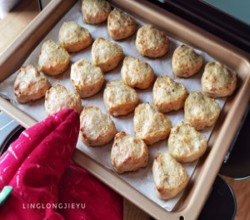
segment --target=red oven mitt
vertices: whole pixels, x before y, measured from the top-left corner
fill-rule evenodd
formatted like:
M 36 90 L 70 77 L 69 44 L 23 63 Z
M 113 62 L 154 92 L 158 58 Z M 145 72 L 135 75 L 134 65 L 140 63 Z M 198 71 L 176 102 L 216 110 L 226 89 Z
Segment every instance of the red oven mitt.
M 59 190 L 59 199 L 62 204 L 68 205 L 73 204 L 75 207 L 64 209 L 65 208 L 60 209 L 60 213 L 66 218 L 64 219 L 75 220 L 79 219 L 88 220 L 121 220 L 123 217 L 123 201 L 122 197 L 113 191 L 97 179 L 87 171 L 73 164 L 71 164 L 67 169 L 60 183 Z M 77 204 L 80 208 L 76 208 Z
M 119 196 L 90 175 L 82 169 L 72 164 L 69 166 L 75 146 L 77 141 L 79 129 L 79 114 L 72 110 L 65 109 L 47 118 L 43 121 L 24 131 L 16 141 L 12 143 L 7 151 L 0 157 L 0 190 L 3 190 L 5 186 L 11 186 L 13 189 L 6 201 L 0 207 L 0 219 L 19 220 L 34 219 L 32 220 L 47 219 L 55 220 L 60 219 L 104 219 L 99 215 L 110 216 L 115 216 L 109 219 L 122 219 L 122 200 Z M 99 205 L 106 202 L 110 203 L 104 206 Z M 93 203 L 93 194 L 95 197 L 96 204 Z M 75 207 L 80 204 L 80 207 Z

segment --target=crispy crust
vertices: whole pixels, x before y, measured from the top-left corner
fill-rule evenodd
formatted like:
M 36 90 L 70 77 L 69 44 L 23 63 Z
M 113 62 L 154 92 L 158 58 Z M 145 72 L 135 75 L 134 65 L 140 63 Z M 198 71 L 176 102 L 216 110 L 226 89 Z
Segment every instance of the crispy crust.
M 156 156 L 153 163 L 153 169 L 152 167 L 153 177 L 155 182 L 155 186 L 156 194 L 157 194 L 159 198 L 166 200 L 173 198 L 181 192 L 187 186 L 188 182 L 189 179 L 186 171 L 184 167 L 172 157 L 168 154 L 164 154 L 160 152 Z
M 218 62 L 211 62 L 206 64 L 204 72 L 202 76 L 201 82 L 202 84 L 202 89 L 205 94 L 211 97 L 217 98 L 218 97 L 223 97 L 232 95 L 236 88 L 237 82 L 237 78 L 235 74 L 234 74 L 228 69 L 225 66 Z
M 66 50 L 62 47 L 51 40 L 49 40 L 43 43 L 38 63 L 39 63 L 40 71 L 52 76 L 61 74 L 62 73 L 69 67 L 70 61 L 70 56 Z
M 182 162 L 192 162 L 196 160 L 202 156 L 205 152 L 207 148 L 207 140 L 200 132 L 196 131 L 194 127 L 193 127 L 187 123 L 183 122 L 178 123 L 175 127 L 171 129 L 170 135 L 168 141 L 168 150 L 171 156 L 175 158 L 177 161 Z
M 155 111 L 153 107 L 149 104 L 147 103 L 143 103 L 141 104 L 140 104 L 136 107 L 133 122 L 134 120 L 134 129 L 136 137 L 137 137 L 143 140 L 146 144 L 150 145 L 162 140 L 166 139 L 169 135 L 171 127 L 171 121 L 163 114 Z
M 194 50 L 186 45 L 179 45 L 175 50 L 173 54 L 172 61 L 172 69 L 176 76 L 186 78 L 190 77 L 199 72 L 203 64 L 203 60 L 202 56 L 198 55 Z
M 14 93 L 16 96 L 18 102 L 21 103 L 28 103 L 26 102 L 37 100 L 45 96 L 46 91 L 50 88 L 50 84 L 47 78 L 35 68 L 35 67 L 31 65 L 26 65 L 28 66 L 22 66 L 18 72 L 17 75 L 16 79 L 14 83 Z
M 92 50 L 91 51 L 93 64 L 100 67 L 104 72 L 107 72 L 112 70 L 117 67 L 124 57 L 124 55 L 122 47 L 115 43 L 104 39 L 105 38 L 98 37 L 94 42 L 92 46 Z
M 104 90 L 103 99 L 104 97 L 104 103 L 106 107 L 110 114 L 114 115 L 112 116 L 117 116 L 126 115 L 133 111 L 137 105 L 139 101 L 138 95 L 134 89 L 130 87 L 125 84 L 120 80 L 114 80 L 108 82 L 105 89 Z
M 137 31 L 136 40 L 135 44 L 138 51 L 141 55 L 152 58 L 157 58 L 165 55 L 169 50 L 169 40 L 166 34 L 163 32 L 152 26 L 152 25 L 147 24 L 143 26 Z
M 121 77 L 124 83 L 133 88 L 135 87 L 141 89 L 148 89 L 153 82 L 154 78 L 154 72 L 150 65 L 149 64 L 131 56 L 128 56 L 124 58 L 123 65 L 121 69 Z
M 73 93 L 69 91 L 63 86 L 59 84 L 57 84 L 53 86 L 48 90 L 47 91 L 45 97 L 45 109 L 48 115 L 49 114 L 50 115 L 64 108 L 71 108 L 78 112 L 79 113 L 81 112 L 82 106 L 81 99 L 79 95 L 75 93 Z
M 116 128 L 114 122 L 113 122 L 108 114 L 104 114 L 98 107 L 92 106 L 86 106 L 82 111 L 80 117 L 80 135 L 83 142 L 91 146 L 100 146 L 106 144 L 111 141 L 114 137 L 116 133 Z
M 68 22 L 64 22 L 59 31 L 59 41 L 61 46 L 65 48 L 68 52 L 77 52 L 82 50 L 88 47 L 92 43 L 92 39 L 91 35 L 87 29 L 82 27 L 75 22 L 73 21 L 66 21 Z
M 75 63 L 71 66 L 71 73 L 70 78 L 71 76 L 71 81 L 74 87 L 74 90 L 83 98 L 92 96 L 99 92 L 101 89 L 105 80 L 101 68 L 92 65 L 90 61 L 81 59 Z
M 135 33 L 137 26 L 137 25 L 134 19 L 130 16 L 121 10 L 116 8 L 114 8 L 110 13 L 108 17 L 108 22 L 107 26 L 109 35 L 115 40 L 119 40 L 127 38 L 131 36 Z
M 184 110 L 185 121 L 192 125 L 197 130 L 203 130 L 204 128 L 213 126 L 217 120 L 219 116 L 220 112 L 220 108 L 219 106 L 214 99 L 208 97 L 200 92 L 191 92 L 185 101 Z
M 82 3 L 82 11 L 83 17 L 85 22 L 91 24 L 99 24 L 107 20 L 109 14 L 111 10 L 111 7 L 109 3 L 105 0 L 83 0 Z
M 164 113 L 172 111 L 176 111 L 182 108 L 183 108 L 186 99 L 188 95 L 188 94 L 187 90 L 183 84 L 175 82 L 174 80 L 169 77 L 165 76 L 161 77 L 158 77 L 156 81 L 155 82 L 153 89 L 153 98 L 154 104 L 159 111 Z
M 111 158 L 112 164 L 115 170 L 119 173 L 121 173 L 131 171 L 135 171 L 143 167 L 147 166 L 149 158 L 149 154 L 147 145 L 144 142 L 144 141 L 138 138 L 135 138 L 127 134 L 123 131 L 122 131 L 118 133 L 117 133 L 115 137 L 113 145 L 111 151 Z

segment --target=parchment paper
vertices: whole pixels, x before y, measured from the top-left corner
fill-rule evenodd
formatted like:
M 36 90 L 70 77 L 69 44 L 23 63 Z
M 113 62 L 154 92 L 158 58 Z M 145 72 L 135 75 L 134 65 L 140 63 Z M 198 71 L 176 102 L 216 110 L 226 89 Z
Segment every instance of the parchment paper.
M 147 197 L 168 211 L 172 210 L 181 197 L 180 195 L 173 199 L 166 201 L 160 200 L 156 195 L 154 189 L 154 183 L 152 175 L 152 163 L 154 157 L 158 151 L 167 152 L 167 139 L 149 147 L 150 151 L 150 159 L 147 167 L 136 172 L 132 172 L 120 175 L 113 173 L 139 191 Z M 178 78 L 172 73 L 171 64 L 171 59 L 174 49 L 182 43 L 170 38 L 171 42 L 170 50 L 166 56 L 158 59 L 149 59 L 141 56 L 137 51 L 135 47 L 135 36 L 125 40 L 116 42 L 123 47 L 125 55 L 131 55 L 149 63 L 154 70 L 156 75 L 168 75 L 178 82 L 183 83 L 189 91 L 201 91 L 201 86 L 200 81 L 203 70 L 198 74 L 188 79 L 182 79 Z M 97 26 L 85 24 L 82 19 L 81 10 L 81 1 L 78 1 L 71 9 L 56 25 L 30 55 L 27 59 L 24 64 L 29 64 L 38 65 L 38 58 L 41 48 L 43 42 L 49 39 L 51 39 L 58 43 L 58 32 L 61 25 L 65 21 L 73 20 L 90 31 L 93 38 L 102 37 L 112 41 L 107 32 L 106 23 Z M 39 121 L 45 118 L 46 114 L 44 110 L 44 99 L 26 104 L 19 104 L 16 100 L 13 91 L 14 81 L 16 77 L 16 72 L 11 76 L 0 84 L 0 95 L 9 99 L 17 107 L 35 119 Z M 113 170 L 111 164 L 110 153 L 112 142 L 106 145 L 101 147 L 92 148 L 87 146 L 78 140 L 77 148 L 85 153 L 107 168 Z M 118 118 L 112 117 L 118 131 L 122 130 L 134 136 L 133 125 L 133 112 L 127 116 Z M 65 86 L 73 92 L 73 88 L 70 82 L 70 68 L 65 73 L 58 77 L 48 77 L 52 85 L 59 83 Z M 103 102 L 103 90 L 95 96 L 82 100 L 83 106 L 90 105 L 99 106 L 105 112 L 107 112 Z M 75 62 L 82 58 L 91 60 L 91 46 L 82 52 L 71 54 L 71 63 Z M 152 87 L 146 90 L 136 90 L 139 95 L 140 102 L 148 102 L 152 104 Z M 168 115 L 174 127 L 179 122 L 183 120 L 183 110 L 166 114 Z M 119 67 L 105 75 L 105 80 L 121 79 L 120 73 L 121 63 Z M 191 176 L 195 168 L 196 162 L 185 164 L 189 176 Z M 196 52 L 202 55 L 206 63 L 214 59 L 202 51 L 196 50 Z M 202 132 L 208 139 L 211 133 L 212 128 Z M 224 103 L 224 99 L 219 99 L 217 103 L 222 107 Z M 140 27 L 144 22 L 136 18 Z

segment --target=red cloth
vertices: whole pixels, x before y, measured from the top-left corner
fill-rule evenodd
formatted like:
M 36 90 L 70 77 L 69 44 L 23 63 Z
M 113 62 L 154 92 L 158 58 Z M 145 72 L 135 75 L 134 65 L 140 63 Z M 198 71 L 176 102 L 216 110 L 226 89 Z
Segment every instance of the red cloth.
M 72 110 L 65 109 L 47 118 L 43 121 L 24 131 L 16 141 L 12 143 L 7 151 L 0 157 L 0 191 L 6 185 L 12 186 L 13 190 L 10 196 L 0 208 L 0 219 L 12 220 L 33 219 L 31 220 L 48 219 L 54 220 L 61 219 L 82 219 L 86 220 L 103 219 L 122 219 L 122 198 L 84 170 L 70 163 L 74 151 L 78 136 L 79 130 L 79 114 Z
M 122 219 L 123 208 L 123 204 L 121 196 L 117 194 L 97 179 L 87 171 L 73 164 L 71 164 L 66 171 L 61 181 L 59 189 L 59 193 L 60 201 L 64 204 L 74 204 L 81 203 L 83 208 L 75 209 L 74 208 L 68 209 L 60 209 L 60 213 L 67 219 L 73 219 L 93 220 L 97 219 L 108 220 L 118 220 Z

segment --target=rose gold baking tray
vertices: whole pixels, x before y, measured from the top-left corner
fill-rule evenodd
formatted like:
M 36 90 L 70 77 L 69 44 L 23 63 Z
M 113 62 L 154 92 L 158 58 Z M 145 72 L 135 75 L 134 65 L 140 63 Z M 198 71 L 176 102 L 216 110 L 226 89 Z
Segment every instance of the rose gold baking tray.
M 129 0 L 125 1 L 121 0 L 111 1 L 111 2 L 132 14 L 143 19 L 167 32 L 169 36 L 186 43 L 194 47 L 204 51 L 214 58 L 228 66 L 238 74 L 239 84 L 236 93 L 230 98 L 228 98 L 209 140 L 209 147 L 205 156 L 199 160 L 196 170 L 189 183 L 180 202 L 172 212 L 168 212 L 137 191 L 117 176 L 78 150 L 75 151 L 74 159 L 78 164 L 84 167 L 120 194 L 157 219 L 196 219 L 199 214 L 210 191 L 211 187 L 226 154 L 237 130 L 248 103 L 250 96 L 250 66 L 249 61 L 250 55 L 240 50 L 218 38 L 170 13 L 142 0 L 136 1 Z M 77 1 L 73 0 L 53 0 L 32 22 L 6 51 L 0 58 L 0 82 L 4 80 L 18 69 L 22 64 L 30 53 L 55 24 L 73 5 Z M 15 107 L 8 101 L 0 97 L 0 108 L 11 116 L 24 126 L 28 127 L 36 123 L 32 118 Z

